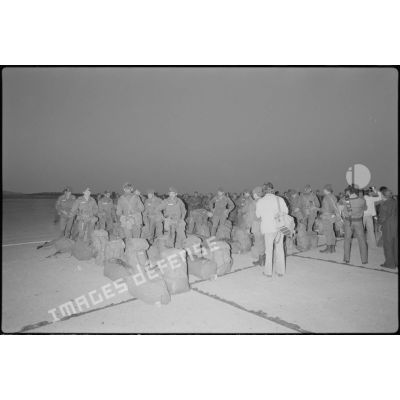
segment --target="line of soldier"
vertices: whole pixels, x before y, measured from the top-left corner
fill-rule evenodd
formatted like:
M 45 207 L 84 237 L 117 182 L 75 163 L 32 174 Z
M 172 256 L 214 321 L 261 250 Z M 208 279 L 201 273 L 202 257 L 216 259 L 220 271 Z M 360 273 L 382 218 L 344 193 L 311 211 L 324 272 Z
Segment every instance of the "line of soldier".
M 164 233 L 168 234 L 175 247 L 181 247 L 187 234 L 193 233 L 195 226 L 211 219 L 211 236 L 215 236 L 219 227 L 224 225 L 228 219 L 235 225 L 241 227 L 253 235 L 254 247 L 258 256 L 255 265 L 265 265 L 265 249 L 263 236 L 260 231 L 260 222 L 255 213 L 255 203 L 265 195 L 267 183 L 251 191 L 246 190 L 241 194 L 228 194 L 220 187 L 215 196 L 211 193 L 204 195 L 195 192 L 193 196 L 186 194 L 178 196 L 178 191 L 171 187 L 166 195 L 158 196 L 153 190 L 149 190 L 146 197 L 142 196 L 139 190 L 134 190 L 132 184 L 128 183 L 123 186 L 123 194 L 117 198 L 107 191 L 96 201 L 91 195 L 90 187 L 83 190 L 83 196 L 76 199 L 69 187 L 65 189 L 63 195 L 58 198 L 56 208 L 59 215 L 60 232 L 68 238 L 75 230 L 75 235 L 86 241 L 90 241 L 91 233 L 95 227 L 109 231 L 118 236 L 117 229 L 121 230 L 125 238 L 140 237 L 143 229 L 147 229 L 147 236 L 150 242 Z M 386 261 L 382 266 L 389 268 L 397 268 L 397 200 L 387 188 L 382 187 L 379 193 L 374 190 L 370 191 L 364 196 L 354 187 L 347 188 L 344 194 L 338 197 L 334 195 L 331 185 L 326 185 L 322 192 L 313 192 L 311 186 L 307 185 L 302 194 L 290 189 L 282 195 L 286 202 L 291 216 L 295 218 L 298 230 L 303 228 L 307 233 L 312 233 L 317 220 L 322 226 L 322 232 L 326 238 L 326 248 L 320 252 L 335 253 L 336 238 L 342 232 L 344 239 L 344 263 L 350 263 L 351 240 L 354 234 L 358 241 L 362 263 L 368 263 L 368 248 L 365 233 L 365 226 L 368 233 L 371 229 L 370 215 L 366 214 L 370 204 L 380 206 L 382 216 L 371 226 L 382 226 L 384 252 Z M 367 196 L 374 198 L 367 207 Z

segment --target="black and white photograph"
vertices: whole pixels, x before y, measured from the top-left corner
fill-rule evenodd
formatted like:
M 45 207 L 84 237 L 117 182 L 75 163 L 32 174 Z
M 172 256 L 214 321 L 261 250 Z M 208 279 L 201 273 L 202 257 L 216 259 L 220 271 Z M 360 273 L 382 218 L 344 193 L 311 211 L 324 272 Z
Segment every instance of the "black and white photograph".
M 398 332 L 398 68 L 389 66 L 11 66 L 2 68 L 3 219 L 1 328 L 3 333 L 34 334 L 52 333 L 129 334 L 389 334 Z
M 246 399 L 301 400 L 398 399 L 399 319 L 398 230 L 399 113 L 399 2 L 394 0 L 281 1 L 263 0 L 152 0 L 71 0 L 67 2 L 21 0 L 1 3 L 0 87 L 2 155 L 2 265 L 0 289 L 0 356 L 1 396 L 5 399 L 106 399 L 127 398 L 172 400 Z

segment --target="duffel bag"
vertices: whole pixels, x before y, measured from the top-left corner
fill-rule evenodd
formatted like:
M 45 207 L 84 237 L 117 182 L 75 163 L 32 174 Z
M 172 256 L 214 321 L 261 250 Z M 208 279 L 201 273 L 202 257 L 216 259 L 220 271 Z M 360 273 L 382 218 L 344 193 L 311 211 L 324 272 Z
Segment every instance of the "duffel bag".
M 188 271 L 186 259 L 186 250 L 172 248 L 162 251 L 161 256 L 162 257 L 158 264 L 160 273 L 161 273 L 163 278 L 167 285 L 170 294 L 176 294 L 185 292 L 190 290 L 188 279 Z
M 144 268 L 141 268 L 141 273 L 134 276 L 130 275 L 124 279 L 128 287 L 128 291 L 132 296 L 137 298 L 147 304 L 168 304 L 171 300 L 171 295 L 170 295 L 166 284 L 163 279 L 159 276 L 155 277 L 147 272 Z
M 209 251 L 205 253 L 205 257 L 215 262 L 217 266 L 217 275 L 220 276 L 225 274 L 231 271 L 233 263 L 233 260 L 231 256 L 231 247 L 227 242 L 223 241 L 215 241 Z
M 81 261 L 84 261 L 89 260 L 94 256 L 94 252 L 92 247 L 85 242 L 79 239 L 78 239 L 72 247 L 71 252 L 72 255 L 77 259 Z
M 96 254 L 95 259 L 96 264 L 99 265 L 104 265 L 105 257 L 105 251 L 106 245 L 108 241 L 108 233 L 107 231 L 102 229 L 97 229 L 99 230 L 94 230 L 92 233 L 92 245 L 94 249 Z
M 132 238 L 127 241 L 125 255 L 127 262 L 127 268 L 130 273 L 125 279 L 130 294 L 148 304 L 154 304 L 158 303 L 162 304 L 166 304 L 170 302 L 170 294 L 161 274 L 154 270 L 149 270 L 149 265 L 146 251 L 149 246 L 147 241 L 143 239 Z
M 148 262 L 146 251 L 149 247 L 148 243 L 145 239 L 137 238 L 131 238 L 127 240 L 125 252 L 125 257 L 127 262 L 131 267 L 135 267 L 138 264 L 144 268 L 147 264 L 147 260 Z
M 213 279 L 217 277 L 217 264 L 212 260 L 204 258 L 196 258 L 192 260 L 188 256 L 188 272 L 192 275 L 202 279 Z
M 130 274 L 130 273 L 123 265 L 123 264 L 116 259 L 105 260 L 103 274 L 108 278 L 113 281 L 114 281 L 127 278 Z
M 242 253 L 250 251 L 251 247 L 251 241 L 250 234 L 246 231 L 237 227 L 234 227 L 232 231 L 232 240 L 239 243 L 240 251 Z
M 121 239 L 113 239 L 106 243 L 105 250 L 105 260 L 118 259 L 123 259 L 124 254 L 125 244 L 123 240 Z
M 73 240 L 68 238 L 63 237 L 55 241 L 54 246 L 57 251 L 62 252 L 70 252 L 74 244 L 74 242 Z

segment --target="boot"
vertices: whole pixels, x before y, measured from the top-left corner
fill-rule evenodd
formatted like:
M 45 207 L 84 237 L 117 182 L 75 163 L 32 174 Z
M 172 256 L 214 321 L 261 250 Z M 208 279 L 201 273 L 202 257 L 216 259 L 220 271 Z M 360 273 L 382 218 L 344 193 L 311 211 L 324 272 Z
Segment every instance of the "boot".
M 331 247 L 330 245 L 326 245 L 326 248 L 324 250 L 320 250 L 320 253 L 331 253 L 332 251 L 331 252 Z
M 263 266 L 264 268 L 266 261 L 266 254 L 263 254 L 261 257 L 261 266 Z
M 264 256 L 260 255 L 258 259 L 258 260 L 253 262 L 253 266 L 261 266 L 262 264 L 262 257 Z

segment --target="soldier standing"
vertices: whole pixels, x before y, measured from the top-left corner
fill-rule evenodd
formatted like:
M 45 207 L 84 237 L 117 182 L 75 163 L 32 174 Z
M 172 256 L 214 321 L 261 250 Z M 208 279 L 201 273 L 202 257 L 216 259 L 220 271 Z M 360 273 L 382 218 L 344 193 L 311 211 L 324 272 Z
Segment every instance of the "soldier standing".
M 59 226 L 61 235 L 66 237 L 70 237 L 73 222 L 73 218 L 71 218 L 71 211 L 76 198 L 71 192 L 72 192 L 70 187 L 66 187 L 62 195 L 58 198 L 55 206 L 57 213 L 59 217 Z
M 350 259 L 352 236 L 355 235 L 358 241 L 362 264 L 368 264 L 368 252 L 363 223 L 363 216 L 364 212 L 367 208 L 366 201 L 358 196 L 358 189 L 354 188 L 350 188 L 349 191 L 350 195 L 345 200 L 345 204 L 342 213 L 344 220 L 344 262 L 349 264 Z
M 317 196 L 313 193 L 310 185 L 306 185 L 304 192 L 300 195 L 299 202 L 299 207 L 302 214 L 302 222 L 305 226 L 308 233 L 313 232 L 313 226 L 315 222 L 320 204 Z
M 195 226 L 201 224 L 202 220 L 201 215 L 202 214 L 197 211 L 201 209 L 202 209 L 203 201 L 198 192 L 196 191 L 193 196 L 189 199 L 188 204 L 188 216 L 187 223 L 188 221 L 187 232 L 190 234 L 194 232 L 194 230 Z
M 160 205 L 157 208 L 157 212 L 164 212 L 164 229 L 168 234 L 172 246 L 179 248 L 183 247 L 184 240 L 186 239 L 185 230 L 185 223 L 184 219 L 186 215 L 186 209 L 184 204 L 182 200 L 177 197 L 177 190 L 171 187 L 169 190 L 169 197 L 162 201 Z
M 382 234 L 385 262 L 380 266 L 387 268 L 394 268 L 398 267 L 398 205 L 397 200 L 393 197 L 392 193 L 389 189 L 385 189 L 382 191 L 383 201 L 380 207 L 378 222 L 382 227 Z
M 113 201 L 111 198 L 111 191 L 105 191 L 103 196 L 99 200 L 98 204 L 99 210 L 98 214 L 99 220 L 99 225 L 100 229 L 106 229 L 107 231 L 111 231 L 113 227 L 113 222 L 114 206 Z
M 144 206 L 139 196 L 139 195 L 133 193 L 133 187 L 129 182 L 123 186 L 124 194 L 118 199 L 116 215 L 120 218 L 121 226 L 124 231 L 126 239 L 133 238 L 140 238 L 142 223 L 142 213 L 144 210 Z
M 230 198 L 225 194 L 222 188 L 219 188 L 215 197 L 211 200 L 210 205 L 212 216 L 212 221 L 211 236 L 215 236 L 218 226 L 224 224 L 230 213 L 234 208 L 234 204 Z
M 157 210 L 163 200 L 156 196 L 154 190 L 149 190 L 147 194 L 147 198 L 144 205 L 144 213 L 143 215 L 145 224 L 148 228 L 149 236 L 149 240 L 152 244 L 155 237 L 160 237 L 163 233 L 162 219 L 163 219 L 161 212 Z
M 325 237 L 326 241 L 326 247 L 324 250 L 320 250 L 321 253 L 335 253 L 336 238 L 334 230 L 334 224 L 340 220 L 340 212 L 337 204 L 337 200 L 333 193 L 332 185 L 326 185 L 323 190 L 324 196 L 323 201 L 322 199 L 321 216 L 323 229 L 323 233 Z
M 97 220 L 98 206 L 95 200 L 91 196 L 91 191 L 88 186 L 83 192 L 83 196 L 80 197 L 75 201 L 71 210 L 71 218 L 74 218 L 76 215 L 76 219 L 78 226 L 78 238 L 88 243 L 91 241 L 91 235 L 94 229 L 95 224 Z

